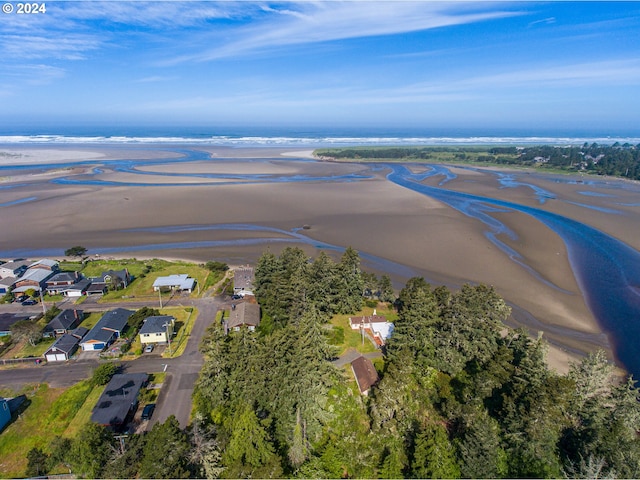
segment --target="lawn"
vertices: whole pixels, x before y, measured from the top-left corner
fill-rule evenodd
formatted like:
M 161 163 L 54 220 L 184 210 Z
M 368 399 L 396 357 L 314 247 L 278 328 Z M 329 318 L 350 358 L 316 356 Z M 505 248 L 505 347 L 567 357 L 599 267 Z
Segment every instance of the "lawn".
M 158 277 L 176 274 L 187 274 L 188 276 L 197 280 L 196 291 L 190 295 L 197 296 L 200 291 L 200 286 L 205 285 L 210 272 L 207 270 L 194 264 L 178 262 L 173 262 L 157 261 L 148 272 L 135 277 L 129 286 L 124 289 L 110 292 L 103 296 L 103 301 L 114 301 L 125 300 L 129 298 L 158 298 L 158 293 L 153 290 L 153 283 Z M 162 298 L 167 300 L 173 296 L 171 292 L 162 293 Z
M 365 335 L 363 343 L 363 338 L 359 330 L 352 330 L 349 324 L 349 317 L 356 316 L 367 316 L 373 314 L 373 308 L 366 307 L 354 315 L 335 315 L 331 321 L 335 331 L 329 335 L 333 338 L 343 340 L 340 344 L 336 345 L 341 356 L 348 348 L 353 348 L 362 353 L 368 353 L 377 351 L 377 349 L 371 341 Z M 376 310 L 376 314 L 386 316 L 387 320 L 392 322 L 397 318 L 397 314 L 391 307 L 379 306 Z M 341 334 L 339 329 L 343 329 Z
M 27 466 L 26 453 L 33 448 L 40 448 L 47 452 L 49 444 L 53 437 L 58 435 L 71 438 L 90 420 L 91 412 L 105 386 L 92 387 L 89 381 L 83 381 L 67 389 L 57 388 L 51 388 L 45 383 L 29 390 L 26 394 L 28 402 L 20 416 L 7 427 L 0 436 L 0 470 L 2 478 L 18 478 L 23 477 Z

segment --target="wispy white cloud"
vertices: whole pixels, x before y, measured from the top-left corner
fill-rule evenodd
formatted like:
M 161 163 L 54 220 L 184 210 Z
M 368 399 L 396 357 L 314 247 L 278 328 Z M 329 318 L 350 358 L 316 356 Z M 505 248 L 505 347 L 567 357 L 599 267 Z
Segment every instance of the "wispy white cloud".
M 38 64 L 23 64 L 25 65 L 13 66 L 9 68 L 0 66 L 3 72 L 0 77 L 8 84 L 19 85 L 47 85 L 54 81 L 64 77 L 66 73 L 64 69 L 50 65 Z
M 238 39 L 213 48 L 176 58 L 171 63 L 178 63 L 188 61 L 205 61 L 250 54 L 280 47 L 356 38 L 397 34 L 503 18 L 520 14 L 505 8 L 497 10 L 494 6 L 486 6 L 480 12 L 477 4 L 462 2 L 390 2 L 329 1 L 325 2 L 293 2 L 286 4 L 286 8 L 266 7 L 262 9 L 267 15 L 245 27 L 239 28 L 234 37 Z
M 99 41 L 89 36 L 69 34 L 63 38 L 56 38 L 34 35 L 4 35 L 0 36 L 0 47 L 4 53 L 5 58 L 32 59 L 50 58 L 68 60 L 80 60 L 85 58 L 86 52 L 97 49 L 99 45 Z

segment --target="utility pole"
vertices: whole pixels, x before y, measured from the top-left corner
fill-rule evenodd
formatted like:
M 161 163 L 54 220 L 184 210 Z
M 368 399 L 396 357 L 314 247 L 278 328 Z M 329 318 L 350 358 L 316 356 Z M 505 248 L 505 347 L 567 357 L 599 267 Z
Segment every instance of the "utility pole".
M 39 290 L 40 298 L 43 311 L 43 314 L 46 314 L 46 308 L 43 297 L 42 288 L 42 286 Z
M 159 299 L 160 309 L 164 308 L 163 307 L 162 302 L 161 291 L 161 287 L 158 287 Z

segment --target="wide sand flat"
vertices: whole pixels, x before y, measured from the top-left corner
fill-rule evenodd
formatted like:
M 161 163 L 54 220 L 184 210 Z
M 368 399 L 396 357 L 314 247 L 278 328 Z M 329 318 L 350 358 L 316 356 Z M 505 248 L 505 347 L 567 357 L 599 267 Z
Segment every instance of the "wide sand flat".
M 101 148 L 85 145 L 59 149 L 3 148 L 2 166 L 13 159 L 40 158 L 38 170 L 0 170 L 0 202 L 2 214 L 1 256 L 17 256 L 52 250 L 59 255 L 69 246 L 84 245 L 90 252 L 110 248 L 113 255 L 178 257 L 201 261 L 216 259 L 235 264 L 254 262 L 267 247 L 276 253 L 290 245 L 298 245 L 314 256 L 318 247 L 353 247 L 363 253 L 394 262 L 399 268 L 388 268 L 399 286 L 410 274 L 423 275 L 428 281 L 457 287 L 466 282 L 491 284 L 515 307 L 511 325 L 525 325 L 534 333 L 541 330 L 554 347 L 549 357 L 554 367 L 565 372 L 569 360 L 598 346 L 608 347 L 607 340 L 586 306 L 571 269 L 563 241 L 552 231 L 526 214 L 509 211 L 491 213 L 515 234 L 514 239 L 504 234 L 496 237 L 518 253 L 516 262 L 487 238 L 488 227 L 442 203 L 389 182 L 384 172 L 363 164 L 301 161 L 305 153 L 294 149 L 240 149 L 185 146 L 180 148 L 206 151 L 211 159 L 184 163 L 146 164 L 143 160 L 179 158 L 178 148 Z M 549 210 L 589 224 L 640 248 L 639 190 L 557 181 L 552 177 L 529 175 L 526 181 L 551 192 L 555 198 L 542 203 L 530 187 L 503 188 L 494 173 L 455 167 L 456 178 L 442 187 Z M 109 159 L 142 159 L 133 171 L 114 171 Z M 363 265 L 384 271 L 383 264 L 364 260 Z M 53 183 L 51 179 L 76 181 L 80 184 Z M 436 186 L 442 178 L 424 182 Z M 354 175 L 368 177 L 349 182 Z M 77 165 L 91 159 L 91 165 Z M 411 166 L 415 172 L 426 168 Z M 297 231 L 305 224 L 312 228 Z M 133 186 L 127 182 L 152 186 Z

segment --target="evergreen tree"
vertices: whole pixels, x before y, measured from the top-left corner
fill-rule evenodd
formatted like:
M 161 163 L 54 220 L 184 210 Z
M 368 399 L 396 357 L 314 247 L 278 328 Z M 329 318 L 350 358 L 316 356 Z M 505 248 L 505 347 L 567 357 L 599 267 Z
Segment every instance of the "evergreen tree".
M 411 464 L 411 477 L 416 478 L 438 478 L 451 479 L 460 477 L 460 470 L 455 458 L 455 452 L 453 447 L 449 441 L 446 430 L 439 424 L 429 426 L 418 434 L 415 441 L 414 452 Z
M 172 415 L 163 423 L 156 423 L 145 438 L 140 464 L 139 477 L 144 478 L 189 478 L 190 474 L 188 461 L 190 448 L 186 433 L 181 429 L 176 417 Z

